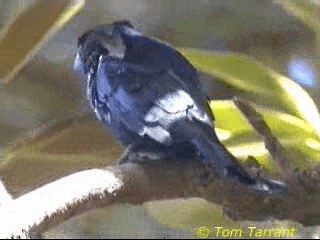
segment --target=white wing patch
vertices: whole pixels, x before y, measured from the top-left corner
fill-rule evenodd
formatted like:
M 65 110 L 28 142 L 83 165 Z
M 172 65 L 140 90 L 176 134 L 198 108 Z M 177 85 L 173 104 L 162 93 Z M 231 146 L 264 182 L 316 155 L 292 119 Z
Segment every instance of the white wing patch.
M 196 107 L 195 103 L 188 93 L 182 90 L 178 90 L 176 91 L 168 94 L 163 97 L 163 98 L 156 100 L 155 104 L 157 105 L 167 112 L 172 113 L 177 113 L 183 111 L 184 111 L 191 107 Z
M 159 99 L 155 101 L 154 106 L 149 109 L 145 116 L 144 121 L 151 123 L 160 122 L 165 127 L 169 127 L 174 121 L 178 121 L 184 118 L 193 118 L 197 119 L 202 122 L 204 122 L 211 125 L 211 121 L 208 115 L 204 111 L 203 109 L 198 107 L 189 94 L 182 90 L 177 90 L 177 91 L 170 93 Z
M 172 139 L 170 133 L 160 126 L 156 126 L 154 127 L 148 127 L 146 130 L 146 134 L 151 138 L 163 144 L 168 145 L 171 143 Z

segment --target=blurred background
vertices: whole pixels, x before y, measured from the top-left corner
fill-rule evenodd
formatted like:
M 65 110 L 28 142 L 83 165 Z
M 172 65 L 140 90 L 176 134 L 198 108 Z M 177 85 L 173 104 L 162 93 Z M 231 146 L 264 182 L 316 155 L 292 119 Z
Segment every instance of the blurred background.
M 77 114 L 88 111 L 85 95 L 84 83 L 72 70 L 72 63 L 76 48 L 77 37 L 86 30 L 98 24 L 108 23 L 115 20 L 127 19 L 139 30 L 150 36 L 160 38 L 178 47 L 189 47 L 222 51 L 240 52 L 251 56 L 284 75 L 288 76 L 306 89 L 319 106 L 320 47 L 319 38 L 313 30 L 283 9 L 280 5 L 271 0 L 201 0 L 197 1 L 187 0 L 134 0 L 91 0 L 86 2 L 83 10 L 47 41 L 16 77 L 10 83 L 0 86 L 0 151 L 30 130 L 52 121 L 62 121 Z M 251 225 L 259 227 L 295 226 L 298 230 L 298 237 L 316 237 L 319 232 L 318 228 L 306 228 L 290 222 L 270 221 L 261 223 L 245 222 L 234 222 L 223 215 L 221 209 L 198 199 L 178 201 L 179 205 L 185 205 L 185 209 L 174 216 L 163 216 L 159 212 L 174 206 L 175 202 L 150 203 L 140 206 L 120 205 L 87 213 L 73 219 L 48 232 L 45 237 L 90 238 L 96 237 L 139 238 L 177 238 L 196 237 L 195 230 L 199 225 L 201 217 L 210 227 L 219 226 L 246 226 Z M 4 28 L 25 9 L 37 2 L 33 0 L 0 0 L 0 30 Z M 209 96 L 214 99 L 230 98 L 237 91 L 203 75 L 201 77 L 208 87 Z M 47 16 L 38 16 L 40 21 Z M 4 55 L 0 53 L 0 58 L 7 58 Z M 37 169 L 37 163 L 32 168 Z

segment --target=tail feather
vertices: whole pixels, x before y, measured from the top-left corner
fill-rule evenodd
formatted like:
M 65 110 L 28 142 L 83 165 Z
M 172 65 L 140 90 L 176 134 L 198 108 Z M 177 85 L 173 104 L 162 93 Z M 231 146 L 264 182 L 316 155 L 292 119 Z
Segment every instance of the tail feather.
M 204 164 L 209 167 L 213 167 L 220 176 L 220 177 L 233 179 L 237 181 L 242 184 L 246 185 L 250 188 L 258 192 L 270 194 L 276 194 L 283 193 L 287 191 L 286 185 L 280 182 L 265 179 L 261 178 L 255 178 L 249 175 L 239 164 L 236 159 L 223 145 L 218 139 L 215 133 L 214 129 L 206 124 L 198 121 L 196 121 L 195 124 L 189 124 L 183 128 L 185 135 L 187 131 L 190 138 L 191 137 L 191 142 L 195 147 L 200 154 L 201 160 L 202 158 Z
M 237 168 L 232 167 L 228 167 L 226 171 L 226 175 L 227 177 L 236 179 L 242 184 L 248 185 L 251 189 L 259 193 L 275 194 L 279 194 L 286 193 L 288 189 L 287 188 L 286 184 L 282 182 L 263 178 L 254 178 L 252 177 L 242 169 L 238 169 L 239 165 L 235 167 Z

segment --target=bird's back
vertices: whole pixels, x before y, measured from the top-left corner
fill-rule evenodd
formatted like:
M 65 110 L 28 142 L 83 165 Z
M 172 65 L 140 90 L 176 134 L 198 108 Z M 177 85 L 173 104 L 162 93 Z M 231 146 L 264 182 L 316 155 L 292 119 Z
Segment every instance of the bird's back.
M 174 122 L 193 117 L 210 125 L 211 121 L 203 109 L 204 101 L 201 85 L 194 87 L 193 83 L 190 83 L 190 79 L 183 79 L 177 75 L 174 68 L 165 69 L 163 68 L 143 68 L 143 65 L 136 65 L 129 62 L 122 62 L 120 63 L 115 60 L 106 59 L 102 61 L 97 73 L 97 96 L 100 102 L 105 102 L 105 104 L 110 110 L 111 114 L 112 126 L 115 121 L 120 121 L 122 126 L 132 133 L 136 134 L 140 137 L 148 137 L 162 144 L 169 144 L 177 139 L 172 139 L 171 127 Z M 190 76 L 194 82 L 198 81 L 196 73 Z

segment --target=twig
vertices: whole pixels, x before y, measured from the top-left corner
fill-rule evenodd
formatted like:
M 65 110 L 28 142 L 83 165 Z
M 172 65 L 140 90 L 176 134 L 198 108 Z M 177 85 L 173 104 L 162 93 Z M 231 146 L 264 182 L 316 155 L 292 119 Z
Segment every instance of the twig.
M 234 102 L 239 109 L 244 115 L 259 135 L 263 138 L 265 145 L 267 149 L 271 155 L 277 162 L 281 168 L 287 178 L 291 178 L 294 174 L 295 170 L 288 158 L 285 150 L 281 144 L 277 139 L 272 133 L 270 129 L 264 120 L 262 115 L 253 109 L 250 104 L 243 100 L 235 96 Z

